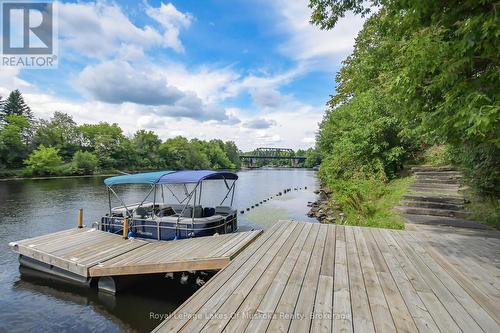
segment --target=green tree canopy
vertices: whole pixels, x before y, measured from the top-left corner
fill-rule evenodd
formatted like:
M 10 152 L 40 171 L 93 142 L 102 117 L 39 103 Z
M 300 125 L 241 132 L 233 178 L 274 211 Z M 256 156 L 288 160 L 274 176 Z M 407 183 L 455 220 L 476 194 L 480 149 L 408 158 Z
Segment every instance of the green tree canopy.
M 336 92 L 329 102 L 329 109 L 320 127 L 318 138 L 319 149 L 324 158 L 324 166 L 337 160 L 333 155 L 365 159 L 362 165 L 381 165 L 388 178 L 423 145 L 436 144 L 449 144 L 454 150 L 454 159 L 471 175 L 470 179 L 485 193 L 498 193 L 500 186 L 497 167 L 493 167 L 496 157 L 500 155 L 500 76 L 499 45 L 500 26 L 495 1 L 430 1 L 383 0 L 377 1 L 326 0 L 310 0 L 310 6 L 313 10 L 311 21 L 325 29 L 331 29 L 340 18 L 350 11 L 363 15 L 368 13 L 374 5 L 378 6 L 376 13 L 369 17 L 357 38 L 353 53 L 346 59 L 337 77 Z M 345 143 L 350 142 L 342 151 L 350 151 L 349 155 L 339 153 L 340 145 Z M 367 132 L 354 140 L 349 140 L 362 132 Z M 341 164 L 353 165 L 344 160 Z M 382 119 L 385 126 L 377 119 Z M 482 154 L 471 154 L 478 151 Z
M 23 97 L 20 91 L 16 89 L 10 93 L 7 99 L 3 102 L 0 114 L 0 121 L 8 121 L 7 116 L 16 115 L 20 116 L 24 116 L 31 121 L 33 119 L 33 115 L 30 108 L 25 102 Z
M 63 164 L 63 160 L 59 155 L 59 150 L 53 147 L 46 147 L 41 145 L 38 149 L 34 150 L 25 161 L 26 169 L 28 175 L 37 175 L 41 176 L 58 174 L 60 169 Z
M 178 136 L 174 138 L 166 140 L 160 147 L 160 153 L 164 161 L 166 169 L 206 169 L 210 167 L 210 162 L 202 149 L 202 145 L 197 142 L 189 142 L 186 138 Z
M 137 162 L 138 167 L 146 169 L 154 169 L 159 167 L 162 163 L 161 157 L 159 152 L 162 141 L 154 132 L 150 131 L 142 130 L 138 130 L 134 135 L 131 141 L 136 154 Z
M 71 116 L 65 113 L 59 112 L 55 112 L 51 119 L 48 121 L 43 119 L 36 122 L 33 140 L 33 145 L 36 146 L 42 145 L 47 146 L 51 146 L 59 149 L 60 153 L 64 160 L 69 161 L 78 148 L 78 140 L 77 125 Z
M 77 173 L 80 174 L 85 175 L 94 173 L 96 171 L 99 162 L 97 157 L 93 154 L 89 152 L 83 151 L 77 151 L 72 158 L 72 162 L 75 168 Z
M 28 147 L 24 140 L 24 134 L 31 124 L 26 117 L 17 115 L 10 115 L 5 117 L 5 124 L 0 129 L 0 166 L 4 168 L 16 168 L 21 166 L 28 153 Z
M 135 163 L 134 153 L 131 142 L 128 138 L 123 135 L 122 130 L 117 124 L 112 124 L 101 122 L 98 124 L 85 124 L 77 127 L 79 146 L 84 150 L 90 151 L 98 157 L 100 168 L 104 169 L 123 168 L 127 168 Z

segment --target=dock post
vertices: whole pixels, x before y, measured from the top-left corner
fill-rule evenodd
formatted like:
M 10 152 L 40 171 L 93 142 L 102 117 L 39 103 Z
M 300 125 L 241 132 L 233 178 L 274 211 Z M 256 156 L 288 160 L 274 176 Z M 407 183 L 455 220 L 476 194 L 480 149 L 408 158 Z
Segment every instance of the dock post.
M 129 226 L 129 224 L 128 217 L 125 217 L 123 221 L 123 238 L 126 239 L 128 238 Z
M 83 228 L 83 209 L 81 208 L 80 207 L 78 211 L 77 226 L 79 228 Z

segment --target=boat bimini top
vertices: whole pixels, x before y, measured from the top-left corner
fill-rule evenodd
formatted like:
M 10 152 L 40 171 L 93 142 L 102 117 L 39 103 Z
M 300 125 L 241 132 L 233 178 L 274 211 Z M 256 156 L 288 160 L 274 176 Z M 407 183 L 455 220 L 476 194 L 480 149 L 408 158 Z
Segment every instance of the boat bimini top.
M 164 171 L 141 173 L 117 176 L 106 178 L 104 182 L 108 189 L 108 193 L 110 216 L 112 212 L 111 201 L 111 192 L 119 200 L 125 209 L 128 216 L 133 216 L 133 211 L 141 207 L 153 192 L 153 207 L 155 206 L 157 198 L 157 190 L 160 189 L 163 202 L 164 200 L 164 186 L 179 203 L 184 205 L 183 213 L 185 208 L 191 204 L 195 206 L 196 202 L 200 203 L 201 199 L 202 185 L 204 180 L 220 180 L 224 182 L 227 192 L 220 205 L 223 205 L 226 200 L 231 194 L 230 205 L 232 207 L 234 196 L 235 184 L 238 177 L 235 173 L 223 171 L 201 170 L 194 170 L 172 171 Z M 151 187 L 143 201 L 137 204 L 125 204 L 121 198 L 114 192 L 113 185 L 139 184 L 150 185 Z M 170 187 L 173 186 L 183 186 L 184 194 L 184 198 L 179 198 Z M 194 185 L 193 189 L 188 189 L 187 185 Z

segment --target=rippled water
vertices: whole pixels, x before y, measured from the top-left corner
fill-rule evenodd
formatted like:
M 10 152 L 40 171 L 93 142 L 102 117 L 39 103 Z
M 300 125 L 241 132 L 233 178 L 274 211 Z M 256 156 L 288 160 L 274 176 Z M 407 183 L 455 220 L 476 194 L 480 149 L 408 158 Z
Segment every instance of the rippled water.
M 170 313 L 194 292 L 194 287 L 182 286 L 176 282 L 156 276 L 131 289 L 127 290 L 115 297 L 97 292 L 96 290 L 67 284 L 31 270 L 20 270 L 16 255 L 8 247 L 9 242 L 75 227 L 77 208 L 83 208 L 85 222 L 88 226 L 108 210 L 108 201 L 102 177 L 41 180 L 6 181 L 0 183 L 0 331 L 15 332 L 82 331 L 94 332 L 149 331 L 162 321 L 160 315 Z M 280 219 L 292 219 L 315 222 L 306 216 L 307 202 L 315 199 L 314 190 L 318 186 L 315 171 L 300 169 L 257 169 L 237 172 L 239 176 L 233 206 L 246 212 L 238 217 L 240 229 L 267 228 Z M 129 200 L 142 200 L 144 187 L 123 187 L 122 194 Z M 246 209 L 286 188 L 292 188 L 291 192 L 274 199 L 247 212 Z M 207 186 L 204 191 L 207 201 L 219 200 L 215 187 Z

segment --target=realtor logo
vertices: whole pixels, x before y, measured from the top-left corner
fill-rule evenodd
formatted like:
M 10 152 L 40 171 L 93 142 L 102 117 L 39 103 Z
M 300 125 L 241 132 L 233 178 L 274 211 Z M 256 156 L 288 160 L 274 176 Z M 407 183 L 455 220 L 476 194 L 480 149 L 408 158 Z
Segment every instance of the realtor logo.
M 1 66 L 16 66 L 38 68 L 54 68 L 57 64 L 57 56 L 55 53 L 55 41 L 56 41 L 54 21 L 54 4 L 51 2 L 21 2 L 18 1 L 14 2 L 2 2 L 2 53 Z

